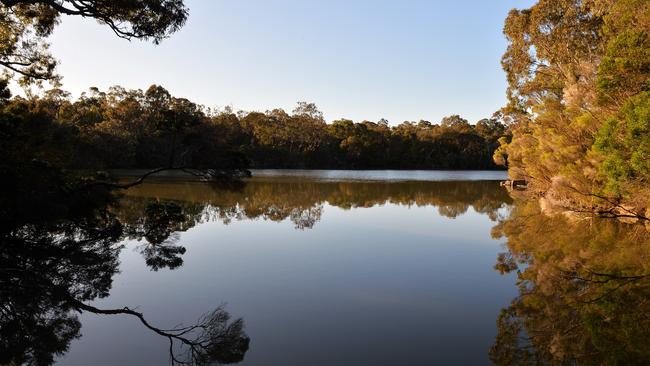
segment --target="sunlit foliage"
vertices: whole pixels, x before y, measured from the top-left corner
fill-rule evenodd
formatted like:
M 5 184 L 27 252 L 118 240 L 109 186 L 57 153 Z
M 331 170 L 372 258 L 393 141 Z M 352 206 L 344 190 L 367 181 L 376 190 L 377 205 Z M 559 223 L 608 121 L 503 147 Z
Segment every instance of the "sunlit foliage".
M 511 11 L 505 23 L 504 32 L 510 44 L 501 61 L 508 77 L 509 105 L 504 109 L 514 135 L 511 141 L 504 140 L 495 158 L 502 163 L 507 163 L 512 178 L 528 180 L 531 193 L 547 196 L 557 204 L 582 209 L 610 212 L 631 212 L 642 217 L 650 205 L 648 185 L 648 143 L 650 136 L 648 128 L 648 93 L 650 88 L 650 3 L 646 0 L 539 0 L 532 8 Z

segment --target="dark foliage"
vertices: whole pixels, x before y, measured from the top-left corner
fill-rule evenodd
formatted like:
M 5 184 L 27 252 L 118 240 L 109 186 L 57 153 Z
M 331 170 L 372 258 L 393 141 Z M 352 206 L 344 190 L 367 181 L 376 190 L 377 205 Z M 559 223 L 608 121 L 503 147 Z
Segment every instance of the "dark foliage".
M 89 304 L 94 300 L 109 296 L 113 277 L 118 272 L 120 252 L 125 238 L 144 240 L 147 249 L 142 251 L 147 263 L 154 271 L 166 267 L 174 268 L 182 264 L 183 247 L 168 243 L 175 232 L 186 228 L 193 216 L 177 205 L 150 203 L 132 213 L 133 220 L 116 216 L 102 198 L 90 199 L 90 192 L 64 194 L 75 203 L 76 209 L 60 210 L 62 198 L 40 202 L 40 207 L 36 202 L 24 201 L 33 211 L 34 217 L 24 215 L 18 220 L 3 220 L 0 230 L 0 337 L 0 365 L 50 365 L 60 356 L 67 352 L 71 341 L 81 336 L 81 324 L 77 314 L 83 312 L 112 316 L 119 315 L 132 317 L 146 328 L 169 341 L 169 356 L 172 364 L 205 365 L 240 362 L 248 349 L 249 339 L 244 332 L 242 319 L 233 319 L 220 305 L 202 317 L 193 325 L 162 329 L 148 322 L 144 314 L 130 308 L 102 309 Z M 98 191 L 95 195 L 104 196 L 104 192 Z
M 3 139 L 9 144 L 4 148 L 14 161 L 42 160 L 60 167 L 83 169 L 182 167 L 211 170 L 213 177 L 236 175 L 250 165 L 257 168 L 331 168 L 362 169 L 381 168 L 404 169 L 495 169 L 491 156 L 505 132 L 505 126 L 495 119 L 483 119 L 473 126 L 458 116 L 447 117 L 438 125 L 424 121 L 403 123 L 392 128 L 384 121 L 355 123 L 349 120 L 339 120 L 327 124 L 314 104 L 302 103 L 290 114 L 280 109 L 265 112 L 235 113 L 228 110 L 215 113 L 186 99 L 173 97 L 163 88 L 155 85 L 144 91 L 114 87 L 105 92 L 93 88 L 74 102 L 65 91 L 53 90 L 38 98 L 26 99 L 18 97 L 5 101 L 1 116 Z

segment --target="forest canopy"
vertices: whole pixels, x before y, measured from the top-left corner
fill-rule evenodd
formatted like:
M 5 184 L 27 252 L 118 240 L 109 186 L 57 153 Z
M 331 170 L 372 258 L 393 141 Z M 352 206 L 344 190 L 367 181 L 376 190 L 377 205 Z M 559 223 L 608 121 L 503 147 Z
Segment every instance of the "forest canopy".
M 6 133 L 12 136 L 14 154 L 28 156 L 69 168 L 88 169 L 176 167 L 183 166 L 199 168 L 251 166 L 258 168 L 344 168 L 449 169 L 497 169 L 491 158 L 506 127 L 496 118 L 479 120 L 475 125 L 457 115 L 446 117 L 437 125 L 427 121 L 405 122 L 391 128 L 385 120 L 354 122 L 345 118 L 326 124 L 322 114 L 313 103 L 300 102 L 291 113 L 279 108 L 264 112 L 233 112 L 230 108 L 214 111 L 183 98 L 174 97 L 161 86 L 154 85 L 145 90 L 128 90 L 118 86 L 103 91 L 93 88 L 76 100 L 71 99 L 69 94 L 59 89 L 50 90 L 42 96 L 29 98 L 15 97 L 0 102 Z

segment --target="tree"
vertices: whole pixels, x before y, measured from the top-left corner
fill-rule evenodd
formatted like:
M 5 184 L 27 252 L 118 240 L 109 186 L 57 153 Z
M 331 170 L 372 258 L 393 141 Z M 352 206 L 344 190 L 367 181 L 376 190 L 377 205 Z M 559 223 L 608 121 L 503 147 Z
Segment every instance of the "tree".
M 639 125 L 644 113 L 630 112 L 630 107 L 641 111 L 645 108 L 642 95 L 650 90 L 650 2 L 643 0 L 595 0 L 581 1 L 567 0 L 553 1 L 541 0 L 528 9 L 512 10 L 505 22 L 504 33 L 508 41 L 508 47 L 501 61 L 507 75 L 509 104 L 502 110 L 510 123 L 512 139 L 504 139 L 495 157 L 499 162 L 507 162 L 511 178 L 527 180 L 530 194 L 548 197 L 553 204 L 579 210 L 589 210 L 648 218 L 644 212 L 650 207 L 645 170 L 640 161 L 647 158 L 643 141 L 647 140 L 647 130 Z M 627 119 L 631 128 L 626 132 L 637 136 L 624 137 L 617 129 L 627 130 Z M 637 153 L 631 144 L 640 144 Z
M 0 25 L 3 30 L 0 34 L 0 63 L 5 69 L 20 75 L 20 80 L 24 85 L 45 80 L 50 80 L 56 83 L 59 78 L 55 73 L 56 61 L 49 52 L 46 40 L 51 34 L 63 15 L 78 16 L 94 19 L 107 26 L 120 38 L 150 40 L 157 44 L 183 26 L 188 16 L 188 10 L 182 0 L 104 0 L 86 1 L 64 0 L 0 0 Z
M 458 115 L 452 115 L 443 118 L 440 123 L 441 126 L 447 128 L 452 129 L 459 132 L 463 132 L 468 131 L 471 127 L 468 121 L 462 118 Z
M 650 92 L 643 92 L 628 100 L 621 110 L 618 116 L 610 118 L 599 131 L 593 146 L 594 153 L 603 157 L 600 170 L 601 178 L 604 183 L 601 193 L 616 197 L 627 196 L 643 189 L 639 185 L 645 186 L 650 184 Z

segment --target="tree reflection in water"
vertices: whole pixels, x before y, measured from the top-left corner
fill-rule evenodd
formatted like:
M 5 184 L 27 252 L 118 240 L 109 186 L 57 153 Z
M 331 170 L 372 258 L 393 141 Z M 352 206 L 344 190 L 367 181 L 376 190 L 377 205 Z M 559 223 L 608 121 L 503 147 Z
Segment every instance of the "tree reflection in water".
M 581 219 L 560 214 L 550 215 L 543 213 L 536 202 L 517 200 L 509 218 L 500 222 L 494 229 L 494 236 L 507 238 L 507 252 L 499 255 L 495 268 L 502 272 L 517 272 L 520 295 L 498 317 L 498 335 L 490 353 L 491 361 L 500 365 L 578 364 L 593 365 L 650 365 L 650 241 L 650 236 L 644 224 L 623 224 L 617 221 L 605 219 Z
M 129 190 L 116 205 L 96 209 L 81 217 L 26 223 L 3 228 L 0 261 L 0 364 L 50 364 L 56 355 L 65 353 L 71 341 L 80 336 L 79 312 L 133 316 L 154 332 L 170 340 L 172 363 L 206 364 L 242 361 L 249 344 L 241 319 L 233 320 L 221 306 L 209 313 L 194 326 L 163 330 L 149 324 L 143 315 L 131 309 L 98 309 L 88 304 L 93 300 L 108 296 L 113 278 L 118 269 L 118 256 L 127 238 L 140 241 L 138 247 L 148 266 L 155 271 L 181 267 L 185 251 L 181 233 L 203 222 L 217 220 L 227 224 L 234 220 L 288 220 L 299 230 L 309 229 L 318 223 L 328 206 L 349 209 L 391 204 L 435 207 L 440 215 L 453 219 L 471 209 L 499 221 L 492 234 L 507 239 L 507 252 L 499 255 L 495 268 L 503 273 L 516 272 L 520 295 L 497 317 L 498 334 L 490 353 L 491 361 L 499 365 L 544 364 L 650 364 L 650 237 L 644 225 L 624 225 L 616 221 L 585 219 L 542 213 L 537 202 L 513 200 L 493 182 L 339 182 L 261 177 L 234 191 L 217 190 L 200 183 L 147 183 Z M 502 217 L 505 207 L 511 207 L 508 217 Z
M 153 181 L 129 189 L 112 211 L 123 225 L 126 238 L 142 241 L 138 248 L 148 266 L 155 271 L 165 268 L 174 270 L 182 265 L 186 248 L 180 244 L 179 234 L 203 222 L 218 221 L 228 224 L 234 220 L 253 220 L 258 219 L 276 221 L 290 220 L 297 230 L 312 229 L 321 219 L 325 203 L 344 209 L 371 207 L 388 203 L 411 206 L 437 206 L 438 213 L 445 217 L 454 218 L 465 213 L 470 207 L 496 221 L 499 210 L 509 205 L 510 198 L 505 190 L 499 189 L 497 182 L 485 181 L 428 182 L 419 181 L 407 182 L 374 182 L 362 181 L 338 182 L 276 177 L 272 178 L 256 178 L 235 189 L 214 189 L 212 185 L 196 182 Z
M 403 182 L 377 181 L 333 181 L 295 178 L 265 178 L 254 178 L 239 191 L 216 191 L 205 184 L 188 182 L 152 182 L 130 189 L 117 212 L 120 217 L 133 217 L 133 212 L 141 209 L 152 202 L 173 202 L 182 206 L 185 214 L 194 216 L 180 221 L 181 231 L 204 221 L 218 220 L 227 224 L 234 220 L 260 219 L 275 221 L 290 220 L 297 229 L 311 229 L 321 218 L 325 203 L 343 209 L 370 207 L 387 204 L 436 207 L 440 215 L 451 218 L 464 214 L 471 206 L 476 212 L 488 215 L 491 219 L 496 220 L 498 211 L 512 201 L 506 191 L 499 188 L 496 181 L 464 181 L 444 182 L 410 181 Z M 134 218 L 131 222 L 143 225 Z
M 249 339 L 244 332 L 242 319 L 231 320 L 229 315 L 221 306 L 203 316 L 195 325 L 165 330 L 149 323 L 144 315 L 130 308 L 100 309 L 90 305 L 92 301 L 109 295 L 113 277 L 118 272 L 120 251 L 132 240 L 140 241 L 137 247 L 152 271 L 172 270 L 183 265 L 184 248 L 181 233 L 203 222 L 217 220 L 227 224 L 233 220 L 259 219 L 277 221 L 290 220 L 296 229 L 305 230 L 314 227 L 322 217 L 326 204 L 344 209 L 371 207 L 388 203 L 402 205 L 429 206 L 437 208 L 439 214 L 453 219 L 471 209 L 497 220 L 499 210 L 510 202 L 509 196 L 494 182 L 336 182 L 311 180 L 268 178 L 253 180 L 235 190 L 216 190 L 209 185 L 198 183 L 147 183 L 130 189 L 114 204 L 78 210 L 76 216 L 60 215 L 37 223 L 25 221 L 3 228 L 0 262 L 0 364 L 48 364 L 67 351 L 71 341 L 80 336 L 81 325 L 76 313 L 87 312 L 96 314 L 132 316 L 153 332 L 169 340 L 171 363 L 203 364 L 240 362 L 248 349 Z
M 1 228 L 0 265 L 0 364 L 48 365 L 67 351 L 72 340 L 80 337 L 81 326 L 77 313 L 86 312 L 97 314 L 133 316 L 153 332 L 168 339 L 170 343 L 169 351 L 172 364 L 201 364 L 232 363 L 241 361 L 248 348 L 249 340 L 243 330 L 243 320 L 231 320 L 229 315 L 221 306 L 206 314 L 195 325 L 164 330 L 147 322 L 144 315 L 126 307 L 118 309 L 100 309 L 90 305 L 91 301 L 108 296 L 119 265 L 118 258 L 124 237 L 143 237 L 157 249 L 143 251 L 150 266 L 155 269 L 181 265 L 178 255 L 185 251 L 168 242 L 174 231 L 183 229 L 182 222 L 188 218 L 179 206 L 153 204 L 147 206 L 141 221 L 125 224 L 103 205 L 82 210 L 84 215 L 51 217 L 46 220 L 14 222 Z

